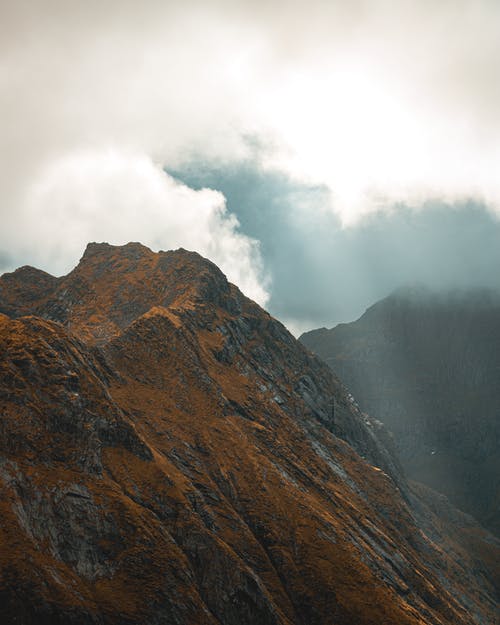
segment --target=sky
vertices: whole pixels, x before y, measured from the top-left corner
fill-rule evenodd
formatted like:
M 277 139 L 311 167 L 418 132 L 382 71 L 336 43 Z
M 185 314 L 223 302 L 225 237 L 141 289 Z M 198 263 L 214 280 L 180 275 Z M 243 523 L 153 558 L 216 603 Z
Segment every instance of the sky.
M 402 284 L 422 282 L 438 288 L 500 285 L 500 3 L 496 0 L 223 1 L 113 0 L 20 0 L 0 2 L 0 190 L 1 194 L 0 273 L 28 263 L 60 276 L 78 262 L 87 241 L 140 241 L 156 250 L 186 247 L 208 256 L 247 294 L 280 319 L 294 332 L 356 318 L 371 304 Z

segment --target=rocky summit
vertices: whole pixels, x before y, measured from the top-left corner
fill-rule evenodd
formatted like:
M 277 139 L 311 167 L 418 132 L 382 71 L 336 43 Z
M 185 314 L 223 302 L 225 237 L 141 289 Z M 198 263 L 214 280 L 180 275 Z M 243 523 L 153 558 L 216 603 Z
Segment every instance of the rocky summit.
M 500 293 L 486 288 L 436 293 L 424 287 L 401 288 L 369 308 L 361 318 L 353 323 L 341 324 L 330 330 L 322 329 L 303 334 L 301 341 L 323 358 L 348 386 L 362 409 L 383 422 L 392 433 L 404 468 L 410 478 L 420 481 L 448 496 L 455 505 L 473 515 L 498 536 L 500 529 Z
M 406 482 L 384 427 L 361 412 L 330 368 L 294 339 L 280 323 L 239 292 L 212 263 L 186 250 L 154 253 L 137 242 L 120 247 L 90 243 L 76 269 L 59 279 L 27 266 L 0 277 L 0 486 L 1 490 L 0 619 L 4 624 L 31 625 L 489 625 L 496 622 L 499 544 L 494 537 L 427 487 Z

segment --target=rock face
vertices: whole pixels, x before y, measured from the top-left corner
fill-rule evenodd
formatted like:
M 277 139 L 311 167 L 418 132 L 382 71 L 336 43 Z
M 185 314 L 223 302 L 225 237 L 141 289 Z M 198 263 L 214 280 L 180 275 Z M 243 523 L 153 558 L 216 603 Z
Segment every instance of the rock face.
M 136 243 L 120 247 L 90 244 L 76 270 L 60 279 L 28 267 L 0 277 L 0 506 L 0 613 L 1 623 L 34 624 L 207 625 L 445 625 L 494 623 L 498 583 L 499 542 L 433 492 L 406 482 L 387 442 L 385 430 L 360 412 L 331 370 L 299 344 L 281 324 L 240 293 L 211 262 L 185 250 L 155 253 Z
M 358 321 L 304 334 L 300 340 L 325 360 L 347 385 L 363 410 L 384 423 L 393 433 L 402 463 L 408 475 L 449 496 L 455 505 L 473 514 L 498 535 L 500 528 L 500 294 L 484 290 L 438 294 L 421 289 L 402 289 L 371 307 Z

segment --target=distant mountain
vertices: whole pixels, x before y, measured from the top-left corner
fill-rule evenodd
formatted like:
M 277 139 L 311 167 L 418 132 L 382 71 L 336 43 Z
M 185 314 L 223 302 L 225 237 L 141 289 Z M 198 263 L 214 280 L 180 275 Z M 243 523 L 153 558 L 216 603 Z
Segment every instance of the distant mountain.
M 383 427 L 361 414 L 338 379 L 279 323 L 228 283 L 217 267 L 197 254 L 181 250 L 156 254 L 136 243 L 120 247 L 91 243 L 76 269 L 60 279 L 26 267 L 0 277 L 0 542 L 0 623 L 22 625 L 475 625 L 495 622 L 500 542 L 427 488 L 406 484 Z
M 321 329 L 303 334 L 300 341 L 326 361 L 350 389 L 363 411 L 380 420 L 392 431 L 404 467 L 409 477 L 418 480 L 447 495 L 460 508 L 473 514 L 498 534 L 500 529 L 500 294 L 490 290 L 455 291 L 440 295 L 420 287 L 401 289 L 369 308 L 361 318 L 353 323 L 341 324 L 331 330 Z

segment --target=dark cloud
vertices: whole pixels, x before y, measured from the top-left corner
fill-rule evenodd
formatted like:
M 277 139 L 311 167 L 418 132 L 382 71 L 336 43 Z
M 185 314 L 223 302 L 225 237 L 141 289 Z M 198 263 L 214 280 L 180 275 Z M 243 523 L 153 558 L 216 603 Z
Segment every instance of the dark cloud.
M 328 208 L 330 198 L 326 187 L 301 185 L 281 174 L 263 171 L 256 163 L 247 161 L 236 165 L 214 167 L 198 162 L 172 173 L 195 188 L 207 186 L 221 191 L 227 199 L 229 210 L 237 215 L 244 233 L 259 240 L 264 263 L 272 278 L 271 299 L 268 307 L 273 314 L 284 320 L 296 331 L 355 318 L 368 306 L 401 285 L 418 282 L 440 289 L 480 286 L 500 287 L 500 221 L 483 206 L 470 202 L 451 206 L 442 202 L 428 203 L 418 210 L 403 206 L 368 216 L 353 227 L 343 228 L 338 219 Z

